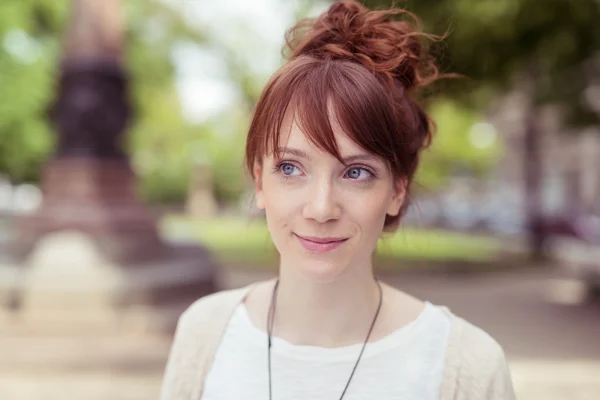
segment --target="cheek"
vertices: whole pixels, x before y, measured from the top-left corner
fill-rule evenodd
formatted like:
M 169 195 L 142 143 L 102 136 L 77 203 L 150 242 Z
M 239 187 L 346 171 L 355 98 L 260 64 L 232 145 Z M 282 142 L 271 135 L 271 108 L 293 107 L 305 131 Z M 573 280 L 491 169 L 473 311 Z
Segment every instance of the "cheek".
M 347 197 L 346 206 L 348 213 L 352 215 L 352 219 L 361 226 L 362 230 L 372 232 L 379 234 L 382 229 L 385 218 L 390 202 L 390 196 L 388 192 L 383 190 L 375 190 L 363 196 Z
M 290 195 L 290 189 L 277 182 L 274 182 L 269 179 L 265 179 L 263 186 L 263 196 L 265 207 L 265 212 L 270 228 L 289 222 L 298 209 L 298 196 Z
M 298 216 L 297 205 L 294 201 L 295 197 L 289 195 L 289 191 L 284 190 L 280 188 L 267 186 L 263 189 L 265 204 L 265 211 L 266 221 L 271 240 L 280 254 L 286 252 L 287 247 L 289 246 L 290 234 L 292 223 Z

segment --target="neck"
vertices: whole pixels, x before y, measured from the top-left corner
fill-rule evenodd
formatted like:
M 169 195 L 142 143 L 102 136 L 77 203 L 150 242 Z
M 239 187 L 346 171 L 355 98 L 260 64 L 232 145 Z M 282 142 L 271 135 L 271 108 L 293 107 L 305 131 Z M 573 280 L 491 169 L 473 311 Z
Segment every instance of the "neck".
M 273 334 L 295 344 L 325 347 L 337 347 L 360 343 L 364 341 L 375 315 L 380 300 L 379 287 L 370 268 L 358 268 L 332 281 L 320 282 L 297 273 L 294 268 L 281 267 L 280 271 L 279 284 L 276 297 L 276 307 L 273 328 Z

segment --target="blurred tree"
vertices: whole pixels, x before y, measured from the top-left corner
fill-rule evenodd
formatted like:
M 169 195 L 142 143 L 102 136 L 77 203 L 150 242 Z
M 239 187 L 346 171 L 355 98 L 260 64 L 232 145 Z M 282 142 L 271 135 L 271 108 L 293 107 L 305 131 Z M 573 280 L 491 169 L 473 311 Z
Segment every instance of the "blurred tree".
M 446 82 L 441 90 L 455 99 L 484 110 L 496 96 L 506 91 L 521 88 L 531 99 L 530 109 L 524 110 L 526 125 L 524 144 L 526 157 L 524 161 L 528 215 L 534 255 L 540 255 L 545 237 L 540 192 L 542 173 L 539 149 L 537 109 L 543 104 L 558 103 L 565 112 L 565 123 L 574 126 L 598 124 L 598 114 L 593 112 L 593 106 L 583 98 L 584 91 L 592 81 L 600 79 L 598 60 L 600 52 L 600 2 L 596 0 L 414 0 L 397 1 L 383 0 L 364 0 L 366 6 L 388 8 L 394 3 L 413 12 L 421 18 L 426 31 L 438 34 L 450 33 L 444 41 L 432 44 L 432 51 L 439 55 L 443 71 L 461 73 L 470 79 Z
M 54 2 L 5 0 L 0 5 L 0 87 L 2 91 L 2 99 L 0 103 L 0 173 L 6 173 L 15 181 L 31 180 L 36 178 L 43 160 L 52 145 L 52 138 L 45 118 L 45 114 L 53 84 L 58 50 L 56 35 L 64 23 L 67 7 L 66 2 Z
M 41 164 L 51 151 L 54 137 L 47 119 L 47 108 L 55 94 L 54 88 L 61 49 L 61 43 L 71 3 L 66 1 L 54 2 L 43 0 L 4 0 L 0 5 L 0 85 L 4 95 L 0 103 L 0 172 L 6 173 L 15 181 L 33 181 L 37 179 Z M 130 21 L 128 28 L 128 65 L 134 77 L 132 97 L 137 109 L 139 127 L 146 125 L 148 120 L 160 121 L 151 105 L 153 101 L 159 101 L 166 88 L 172 86 L 172 70 L 169 57 L 170 46 L 179 32 L 174 29 L 162 30 L 152 25 L 156 11 L 151 2 L 135 1 L 127 3 Z M 170 113 L 176 117 L 180 115 L 178 102 L 163 103 L 162 114 Z
M 141 179 L 141 190 L 146 198 L 153 201 L 181 200 L 186 195 L 187 181 L 192 155 L 188 149 L 190 141 L 202 136 L 205 130 L 201 127 L 194 127 L 184 121 L 174 82 L 174 69 L 171 54 L 174 44 L 181 40 L 204 41 L 200 27 L 191 27 L 180 13 L 158 0 L 134 0 L 126 2 L 127 22 L 126 66 L 132 78 L 130 95 L 135 111 L 135 118 L 124 147 L 134 154 L 133 162 Z M 55 84 L 65 27 L 72 2 L 66 1 L 53 2 L 45 0 L 3 0 L 0 4 L 0 84 L 3 94 L 0 104 L 0 174 L 6 174 L 13 182 L 37 181 L 42 164 L 52 151 L 54 140 L 52 128 L 47 119 L 48 106 L 55 95 Z
M 159 0 L 127 0 L 125 4 L 127 14 L 126 33 L 126 67 L 131 77 L 130 95 L 134 108 L 134 118 L 124 145 L 132 157 L 132 162 L 140 179 L 140 189 L 144 198 L 152 202 L 180 202 L 186 197 L 191 164 L 199 158 L 208 158 L 213 163 L 215 191 L 219 201 L 236 203 L 245 188 L 244 175 L 242 171 L 243 139 L 249 112 L 260 92 L 260 84 L 267 78 L 254 76 L 233 48 L 225 46 L 213 37 L 208 37 L 202 26 L 190 20 L 180 7 L 182 3 Z M 55 138 L 47 118 L 48 106 L 55 95 L 55 86 L 62 41 L 70 7 L 71 1 L 26 0 L 1 0 L 0 5 L 0 84 L 3 94 L 0 104 L 0 174 L 6 174 L 14 182 L 37 182 L 43 163 L 52 151 Z M 184 119 L 176 86 L 173 50 L 181 42 L 197 46 L 210 45 L 226 61 L 227 75 L 240 89 L 241 104 L 236 104 L 234 110 L 202 124 L 191 124 Z
M 421 159 L 421 165 L 417 173 L 416 183 L 425 190 L 434 191 L 441 189 L 456 170 L 468 171 L 472 177 L 483 178 L 497 165 L 502 153 L 502 148 L 494 128 L 490 124 L 483 122 L 483 117 L 471 108 L 465 106 L 458 102 L 442 98 L 437 98 L 429 106 L 429 111 L 437 126 L 435 139 L 432 143 L 431 147 L 424 152 Z
M 594 60 L 600 50 L 600 2 L 596 0 L 581 0 L 575 1 L 553 0 L 408 0 L 401 1 L 382 0 L 364 0 L 365 5 L 376 8 L 388 8 L 394 3 L 415 13 L 423 22 L 424 30 L 440 35 L 448 32 L 448 37 L 442 42 L 433 44 L 432 51 L 438 55 L 443 70 L 463 74 L 470 80 L 445 81 L 453 98 L 484 107 L 497 95 L 518 85 L 528 86 L 534 105 L 556 102 L 568 103 L 569 122 L 579 124 L 598 123 L 598 117 L 584 100 L 581 94 L 595 74 L 597 78 L 600 71 L 594 67 Z

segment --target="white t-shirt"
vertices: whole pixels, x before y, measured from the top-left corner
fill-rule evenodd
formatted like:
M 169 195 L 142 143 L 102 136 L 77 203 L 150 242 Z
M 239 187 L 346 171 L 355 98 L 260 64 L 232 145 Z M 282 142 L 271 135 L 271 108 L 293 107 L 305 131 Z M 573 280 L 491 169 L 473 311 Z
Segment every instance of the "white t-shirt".
M 381 400 L 431 400 L 438 399 L 444 364 L 446 346 L 452 321 L 444 312 L 427 301 L 425 308 L 417 319 L 379 340 L 368 344 L 344 398 L 348 400 L 376 399 Z M 271 351 L 273 400 L 339 400 L 363 344 L 332 348 L 295 345 L 274 336 Z M 237 308 L 229 323 L 216 353 L 213 364 L 206 378 L 202 400 L 268 400 L 267 334 L 254 325 L 243 303 Z

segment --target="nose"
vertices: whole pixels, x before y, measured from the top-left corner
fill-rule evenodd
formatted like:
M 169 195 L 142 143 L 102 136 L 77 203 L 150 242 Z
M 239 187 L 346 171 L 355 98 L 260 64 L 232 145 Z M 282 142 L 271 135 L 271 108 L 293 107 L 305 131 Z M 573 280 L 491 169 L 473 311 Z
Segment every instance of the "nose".
M 324 179 L 308 187 L 307 200 L 303 212 L 303 218 L 312 219 L 320 223 L 322 223 L 340 218 L 341 209 L 334 185 L 329 181 Z

